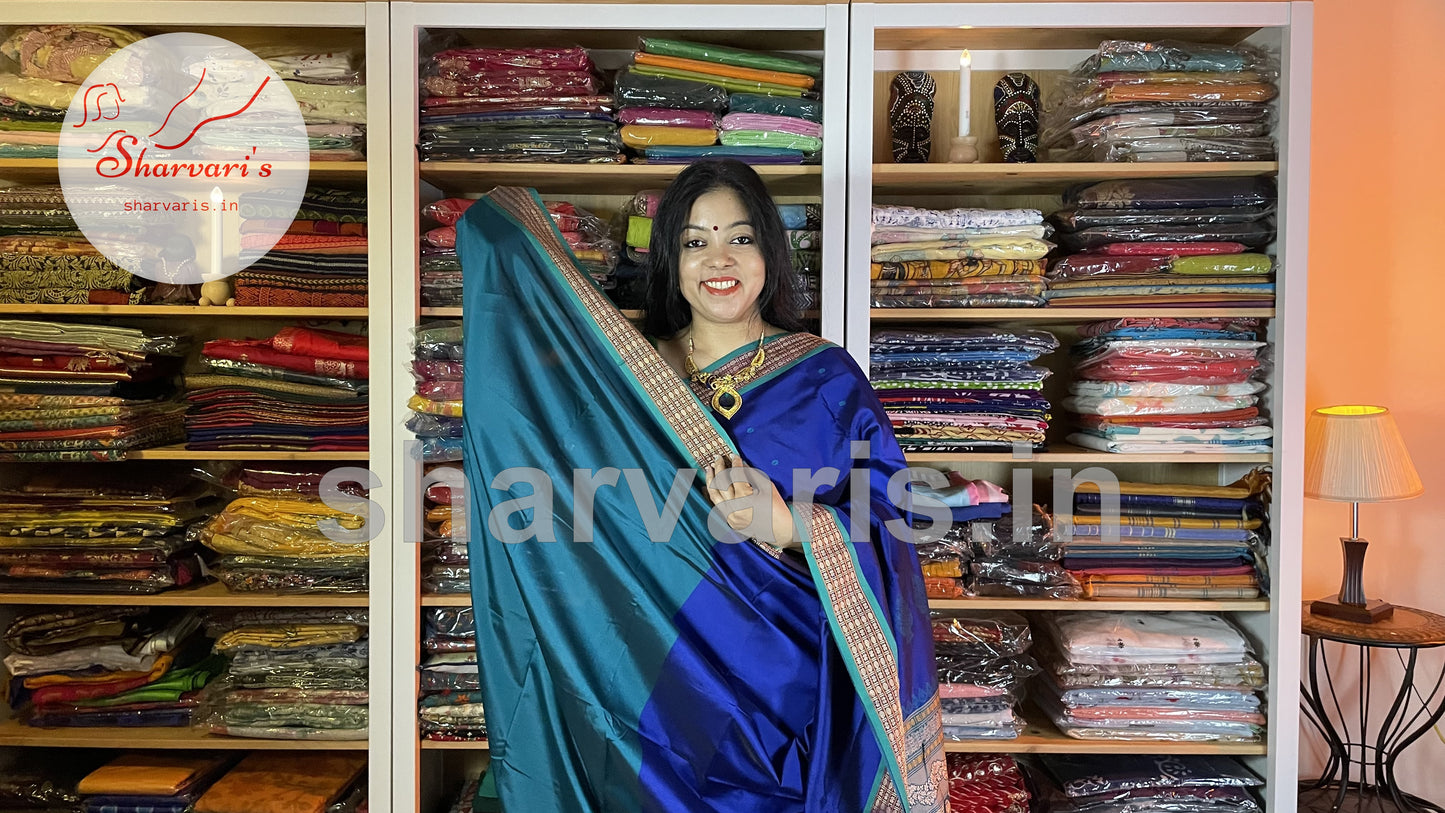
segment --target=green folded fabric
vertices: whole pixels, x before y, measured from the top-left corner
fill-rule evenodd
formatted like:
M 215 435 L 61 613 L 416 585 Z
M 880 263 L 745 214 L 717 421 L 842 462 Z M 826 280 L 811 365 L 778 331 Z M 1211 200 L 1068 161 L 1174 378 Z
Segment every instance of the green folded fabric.
M 691 71 L 645 65 L 632 65 L 629 70 L 639 75 L 678 79 L 705 83 L 720 87 L 732 92 L 752 92 L 771 96 L 800 97 L 805 93 L 802 89 L 767 83 L 723 77 Z
M 626 241 L 629 247 L 645 249 L 649 247 L 653 221 L 649 218 L 638 216 L 629 216 L 627 228 Z
M 105 707 L 126 705 L 135 703 L 168 702 L 178 701 L 183 694 L 202 688 L 213 678 L 226 668 L 227 660 L 224 656 L 213 655 L 192 666 L 180 669 L 173 669 L 159 680 L 141 687 L 109 697 L 80 701 L 74 705 L 84 707 Z
M 730 96 L 728 103 L 728 112 L 784 116 L 800 118 L 817 123 L 822 122 L 822 103 L 818 100 L 747 93 L 737 93 Z
M 806 153 L 813 153 L 821 149 L 822 142 L 820 138 L 780 132 L 751 130 L 738 130 L 721 133 L 721 143 L 728 146 L 770 147 L 799 150 Z
M 1228 255 L 1204 255 L 1175 258 L 1171 265 L 1171 273 L 1179 275 L 1198 275 L 1209 276 L 1236 275 L 1243 276 L 1266 275 L 1272 270 L 1273 262 L 1268 255 L 1253 253 L 1243 253 Z
M 641 41 L 643 51 L 654 54 L 705 61 L 747 68 L 804 74 L 816 79 L 822 76 L 822 64 L 814 61 L 720 46 L 701 44 L 661 38 L 643 37 Z

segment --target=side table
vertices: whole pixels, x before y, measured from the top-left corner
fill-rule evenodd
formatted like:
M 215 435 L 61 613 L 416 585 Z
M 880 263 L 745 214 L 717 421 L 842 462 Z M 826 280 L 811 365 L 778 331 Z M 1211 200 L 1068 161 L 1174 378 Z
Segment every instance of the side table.
M 1312 615 L 1306 602 L 1301 630 L 1308 639 L 1308 667 L 1301 689 L 1305 717 L 1323 734 L 1331 753 L 1322 775 L 1313 782 L 1301 781 L 1300 811 L 1343 811 L 1350 800 L 1358 810 L 1389 809 L 1410 813 L 1425 811 L 1445 812 L 1440 806 L 1402 791 L 1395 776 L 1395 764 L 1403 750 L 1430 730 L 1445 714 L 1445 670 L 1429 691 L 1415 686 L 1420 649 L 1445 646 L 1445 616 L 1417 609 L 1396 606 L 1393 618 L 1369 625 Z M 1405 669 L 1403 679 L 1372 740 L 1370 728 L 1371 651 L 1392 651 L 1402 658 Z M 1345 714 L 1335 683 L 1344 676 L 1332 675 L 1323 644 L 1326 640 L 1357 649 L 1358 680 L 1349 692 L 1357 695 L 1358 715 Z M 1344 664 L 1351 660 L 1347 651 Z

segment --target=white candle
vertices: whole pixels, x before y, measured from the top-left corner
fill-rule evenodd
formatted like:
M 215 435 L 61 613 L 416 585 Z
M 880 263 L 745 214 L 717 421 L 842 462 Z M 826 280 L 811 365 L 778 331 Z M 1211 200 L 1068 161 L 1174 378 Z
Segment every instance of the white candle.
M 223 214 L 222 210 L 223 198 L 222 190 L 217 186 L 212 189 L 210 196 L 211 212 L 211 260 L 206 279 L 221 279 L 226 276 L 223 270 Z
M 970 106 L 971 84 L 971 53 L 967 50 L 963 50 L 960 56 L 959 85 L 959 103 L 958 136 L 963 137 L 971 135 Z

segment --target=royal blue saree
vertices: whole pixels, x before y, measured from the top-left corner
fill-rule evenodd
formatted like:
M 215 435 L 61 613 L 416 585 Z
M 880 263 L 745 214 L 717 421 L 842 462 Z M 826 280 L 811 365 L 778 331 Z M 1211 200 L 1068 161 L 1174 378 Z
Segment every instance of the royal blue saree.
M 944 811 L 946 783 L 930 627 L 917 555 L 898 535 L 907 514 L 888 499 L 888 478 L 906 465 L 881 408 L 858 368 L 841 348 L 804 333 L 768 337 L 765 368 L 744 388 L 742 409 L 730 420 L 711 411 L 579 269 L 534 192 L 499 188 L 470 209 L 457 228 L 464 271 L 467 357 L 465 420 L 471 568 L 482 688 L 492 755 L 490 775 L 506 811 L 794 813 L 804 811 Z M 804 550 L 780 551 L 743 539 L 716 522 L 726 542 L 714 538 L 698 462 L 735 452 L 770 476 L 792 508 Z M 839 469 L 838 485 L 819 489 L 815 502 L 793 501 L 793 469 Z M 715 363 L 713 370 L 747 363 L 751 346 Z M 583 475 L 600 482 L 591 501 L 572 486 Z M 657 519 L 669 497 L 677 509 L 675 525 Z

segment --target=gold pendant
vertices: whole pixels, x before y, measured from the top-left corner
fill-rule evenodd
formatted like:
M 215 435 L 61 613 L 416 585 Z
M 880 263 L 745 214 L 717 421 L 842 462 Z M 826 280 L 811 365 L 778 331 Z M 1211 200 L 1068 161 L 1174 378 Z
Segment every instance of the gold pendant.
M 729 385 L 722 385 L 715 390 L 711 401 L 712 408 L 726 418 L 730 419 L 739 411 L 742 401 L 741 397 L 735 388 Z M 726 395 L 730 402 L 725 406 L 722 399 Z

